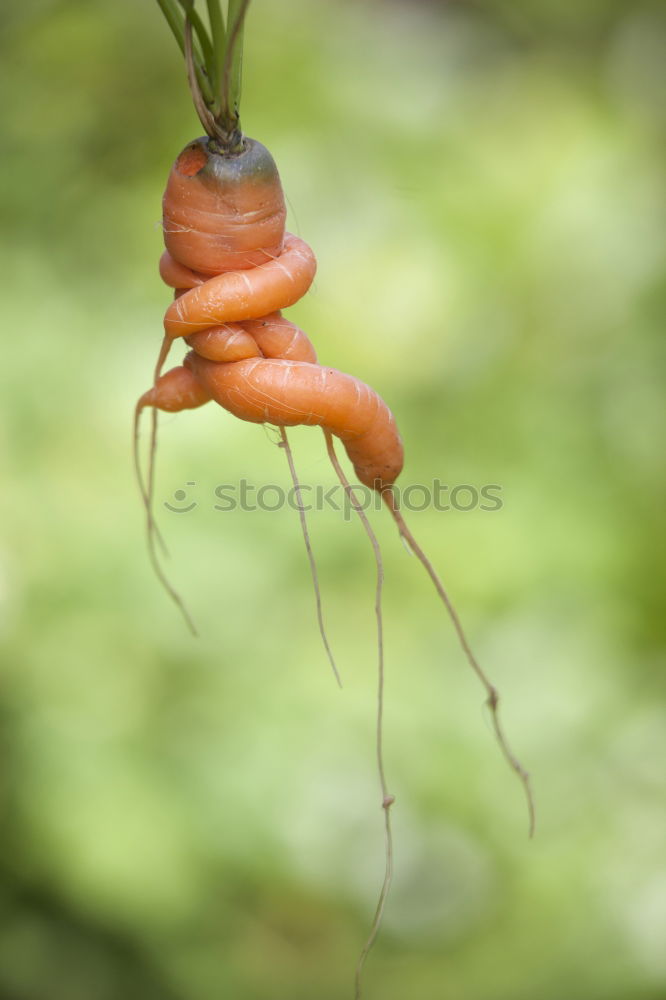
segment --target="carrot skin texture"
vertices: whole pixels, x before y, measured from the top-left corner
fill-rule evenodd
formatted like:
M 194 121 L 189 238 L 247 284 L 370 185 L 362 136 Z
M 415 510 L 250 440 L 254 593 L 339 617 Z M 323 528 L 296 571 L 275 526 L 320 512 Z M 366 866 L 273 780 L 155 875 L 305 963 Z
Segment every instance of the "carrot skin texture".
M 279 256 L 249 270 L 226 271 L 213 276 L 202 284 L 191 288 L 172 303 L 165 314 L 164 326 L 167 336 L 174 338 L 188 335 L 213 325 L 259 318 L 296 303 L 308 291 L 316 271 L 316 260 L 310 248 L 302 239 L 286 233 L 283 250 Z
M 206 281 L 206 277 L 180 263 L 172 257 L 166 249 L 160 257 L 159 266 L 159 271 L 162 281 L 169 286 L 175 289 L 184 291 L 202 284 Z
M 209 152 L 207 138 L 203 137 L 189 144 L 178 157 L 170 172 L 163 200 L 163 225 L 166 248 L 176 261 L 197 272 L 210 276 L 225 271 L 253 268 L 281 254 L 286 216 L 286 208 L 278 171 L 268 150 L 258 141 L 246 138 L 244 151 L 238 156 L 221 156 Z
M 317 356 L 314 347 L 305 332 L 277 312 L 269 314 L 258 320 L 248 321 L 243 324 L 246 331 L 251 334 L 264 357 L 317 363 Z
M 375 391 L 353 376 L 308 362 L 279 359 L 257 358 L 230 364 L 215 364 L 192 352 L 185 358 L 185 364 L 214 400 L 238 417 L 252 422 L 291 426 L 303 424 L 324 427 L 341 439 L 361 483 L 369 487 L 382 490 L 393 484 L 403 467 L 403 447 L 392 413 Z
M 140 410 L 147 406 L 152 406 L 167 412 L 178 412 L 185 409 L 194 409 L 208 402 L 211 398 L 204 385 L 195 377 L 189 369 L 183 366 L 177 366 L 159 377 L 155 385 L 142 395 L 137 405 Z
M 200 356 L 210 361 L 219 362 L 232 362 L 260 356 L 261 352 L 255 340 L 242 324 L 234 324 L 230 323 L 222 326 L 209 327 L 185 338 L 188 345 Z

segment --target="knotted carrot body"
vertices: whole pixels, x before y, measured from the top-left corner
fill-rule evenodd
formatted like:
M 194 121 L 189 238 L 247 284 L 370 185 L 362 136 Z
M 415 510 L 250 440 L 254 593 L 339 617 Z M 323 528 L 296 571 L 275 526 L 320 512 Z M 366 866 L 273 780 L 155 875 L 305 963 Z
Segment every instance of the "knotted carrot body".
M 166 312 L 164 323 L 166 334 L 172 338 L 188 335 L 218 323 L 252 320 L 295 304 L 309 289 L 316 271 L 316 262 L 313 252 L 304 241 L 287 232 L 281 252 L 275 257 L 249 269 L 236 269 L 220 272 L 178 296 Z
M 153 388 L 142 396 L 139 405 L 174 411 L 200 405 L 212 399 L 241 419 L 281 426 L 318 425 L 340 438 L 361 482 L 381 491 L 392 485 L 403 466 L 403 446 L 391 410 L 373 389 L 353 376 L 319 365 L 308 336 L 282 317 L 280 311 L 297 302 L 308 290 L 316 272 L 316 259 L 310 247 L 301 239 L 285 231 L 284 199 L 277 169 L 267 149 L 251 139 L 237 156 L 222 156 L 212 151 L 206 138 L 189 144 L 172 167 L 163 201 L 163 220 L 166 249 L 160 261 L 160 276 L 177 292 L 163 319 L 167 345 L 183 336 L 192 350 L 183 367 L 157 379 Z

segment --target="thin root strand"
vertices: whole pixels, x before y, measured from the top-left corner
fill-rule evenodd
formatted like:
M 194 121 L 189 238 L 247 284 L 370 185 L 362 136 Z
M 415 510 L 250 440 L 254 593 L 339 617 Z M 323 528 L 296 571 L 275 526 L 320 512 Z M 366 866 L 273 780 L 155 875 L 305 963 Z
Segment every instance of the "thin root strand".
M 199 636 L 196 627 L 183 599 L 170 582 L 161 566 L 157 549 L 157 543 L 161 547 L 163 554 L 168 555 L 166 547 L 154 517 L 153 509 L 155 478 L 155 464 L 157 445 L 157 409 L 154 405 L 151 409 L 151 427 L 147 476 L 144 480 L 140 459 L 139 448 L 139 434 L 141 407 L 137 403 L 134 420 L 134 463 L 136 478 L 143 501 L 146 515 L 146 535 L 149 558 L 156 576 L 164 589 L 181 613 L 188 628 L 194 637 Z M 171 338 L 164 336 L 153 375 L 153 387 L 156 387 L 171 346 Z
M 281 440 L 276 444 L 285 451 L 298 505 L 299 518 L 310 567 L 315 596 L 317 617 L 320 635 L 338 686 L 342 689 L 342 681 L 333 655 L 328 640 L 324 622 L 320 588 L 316 563 L 310 539 L 304 505 L 302 501 L 300 482 L 297 475 L 293 459 L 293 455 L 284 426 L 280 425 L 279 429 Z
M 377 675 L 376 754 L 377 768 L 382 795 L 382 807 L 384 820 L 385 868 L 383 881 L 369 934 L 359 957 L 355 974 L 355 1000 L 360 1000 L 362 991 L 362 979 L 365 963 L 379 932 L 393 876 L 393 843 L 390 810 L 396 799 L 388 790 L 385 772 L 383 744 L 385 671 L 383 630 L 382 597 L 384 575 L 381 551 L 378 540 L 337 458 L 331 433 L 325 428 L 324 432 L 328 455 L 346 494 L 359 517 L 373 548 L 376 566 L 375 612 L 377 631 L 378 666 Z
M 512 751 L 503 730 L 499 714 L 500 695 L 481 667 L 472 650 L 456 610 L 432 564 L 418 544 L 406 523 L 398 507 L 395 496 L 390 488 L 383 490 L 381 495 L 393 517 L 401 536 L 424 567 L 447 610 L 468 663 L 486 690 L 487 696 L 486 703 L 490 709 L 494 734 L 505 760 L 518 777 L 524 789 L 528 813 L 528 837 L 534 837 L 536 818 L 534 799 L 529 774 Z

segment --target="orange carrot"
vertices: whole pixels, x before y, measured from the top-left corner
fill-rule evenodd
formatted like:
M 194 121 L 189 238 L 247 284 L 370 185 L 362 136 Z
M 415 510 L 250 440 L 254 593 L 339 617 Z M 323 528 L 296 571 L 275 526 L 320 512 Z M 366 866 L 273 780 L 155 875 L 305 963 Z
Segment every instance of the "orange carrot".
M 144 407 L 169 411 L 192 408 L 213 400 L 244 421 L 275 424 L 282 430 L 282 446 L 288 449 L 285 426 L 316 425 L 325 429 L 328 451 L 339 475 L 343 474 L 332 449 L 331 433 L 341 440 L 360 482 L 380 492 L 401 534 L 426 569 L 453 622 L 468 661 L 486 689 L 496 735 L 503 754 L 525 786 L 532 833 L 535 816 L 528 776 L 509 748 L 498 717 L 499 696 L 474 657 L 455 610 L 436 573 L 406 525 L 392 488 L 403 467 L 403 446 L 392 412 L 374 389 L 353 376 L 318 364 L 314 348 L 305 334 L 282 316 L 280 311 L 298 300 L 310 287 L 316 268 L 315 256 L 304 241 L 284 231 L 284 201 L 277 171 L 268 150 L 250 139 L 235 157 L 220 156 L 204 138 L 185 148 L 172 169 L 163 202 L 166 251 L 160 260 L 160 274 L 176 293 L 164 319 L 165 336 L 153 386 L 138 400 L 137 413 Z M 377 932 L 390 882 L 392 849 L 388 807 L 393 800 L 386 791 L 382 753 L 383 659 L 380 655 L 378 750 L 387 843 L 387 868 L 377 913 L 359 964 L 356 989 L 359 996 L 361 970 Z M 161 376 L 160 369 L 174 340 L 183 337 L 191 349 L 180 366 Z M 318 582 L 303 511 L 301 521 L 314 581 L 320 630 L 334 671 L 339 676 L 324 631 Z M 376 540 L 358 502 L 349 494 L 375 547 Z M 152 466 L 144 496 L 149 510 L 153 476 Z M 377 609 L 381 652 L 381 588 L 378 584 Z M 298 488 L 291 452 L 287 451 L 291 473 Z M 384 576 L 378 561 L 378 581 Z M 172 598 L 180 600 L 168 583 Z
M 325 633 L 316 567 L 300 495 L 300 488 L 285 428 L 299 424 L 322 427 L 328 454 L 344 489 L 371 542 L 376 562 L 375 606 L 378 652 L 376 748 L 384 820 L 385 873 L 372 925 L 357 966 L 354 996 L 360 997 L 363 966 L 378 933 L 392 878 L 393 856 L 390 810 L 395 798 L 388 791 L 383 754 L 384 667 L 382 609 L 383 566 L 378 541 L 334 453 L 333 434 L 342 442 L 359 481 L 380 494 L 402 537 L 424 567 L 450 617 L 467 661 L 485 688 L 496 738 L 508 763 L 521 780 L 528 803 L 530 836 L 534 827 L 534 807 L 528 775 L 510 749 L 498 717 L 499 695 L 476 659 L 447 591 L 405 522 L 393 486 L 403 467 L 403 445 L 392 412 L 379 395 L 360 379 L 318 363 L 314 347 L 304 332 L 282 316 L 281 310 L 293 305 L 310 289 L 316 270 L 315 255 L 302 239 L 285 231 L 286 208 L 278 171 L 269 151 L 257 141 L 242 136 L 237 109 L 230 97 L 236 44 L 249 0 L 238 0 L 238 17 L 229 27 L 222 74 L 222 98 L 219 107 L 202 93 L 217 66 L 198 63 L 193 51 L 191 14 L 186 13 L 182 40 L 194 102 L 208 135 L 188 143 L 171 168 L 163 200 L 164 252 L 160 260 L 160 276 L 176 293 L 164 316 L 164 335 L 151 386 L 137 402 L 135 417 L 135 460 L 146 512 L 150 557 L 163 584 L 190 622 L 182 601 L 163 574 L 155 547 L 159 537 L 152 515 L 157 410 L 176 412 L 214 401 L 242 420 L 277 425 L 299 502 L 301 525 L 312 573 L 320 632 L 335 674 L 340 679 Z M 138 456 L 138 420 L 146 406 L 153 412 L 148 474 L 144 480 Z M 161 374 L 172 344 L 182 337 L 190 349 L 181 365 Z

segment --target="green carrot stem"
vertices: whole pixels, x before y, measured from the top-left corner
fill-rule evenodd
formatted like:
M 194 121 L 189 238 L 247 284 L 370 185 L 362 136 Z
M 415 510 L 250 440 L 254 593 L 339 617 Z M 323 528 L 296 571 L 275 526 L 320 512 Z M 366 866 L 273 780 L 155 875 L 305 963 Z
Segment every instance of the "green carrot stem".
M 160 7 L 182 53 L 185 54 L 185 33 L 184 29 L 185 19 L 177 0 L 157 0 Z M 210 84 L 208 71 L 197 37 L 193 52 L 193 57 L 196 74 L 200 89 L 208 105 L 212 107 L 214 103 L 214 95 Z M 205 30 L 199 18 L 201 27 L 205 35 Z
M 185 13 L 186 17 L 189 18 L 196 36 L 197 43 L 199 44 L 211 90 L 212 96 L 215 92 L 216 53 L 205 26 L 195 8 L 193 0 L 178 0 Z
M 242 70 L 243 36 L 245 14 L 249 5 L 249 0 L 229 0 L 227 21 L 228 31 L 223 71 L 221 100 L 222 112 L 229 122 L 238 122 L 241 90 Z
M 213 54 L 213 75 L 210 80 L 216 96 L 220 94 L 221 86 L 222 68 L 227 39 L 225 23 L 220 4 L 220 0 L 207 0 L 207 6 L 211 35 Z

